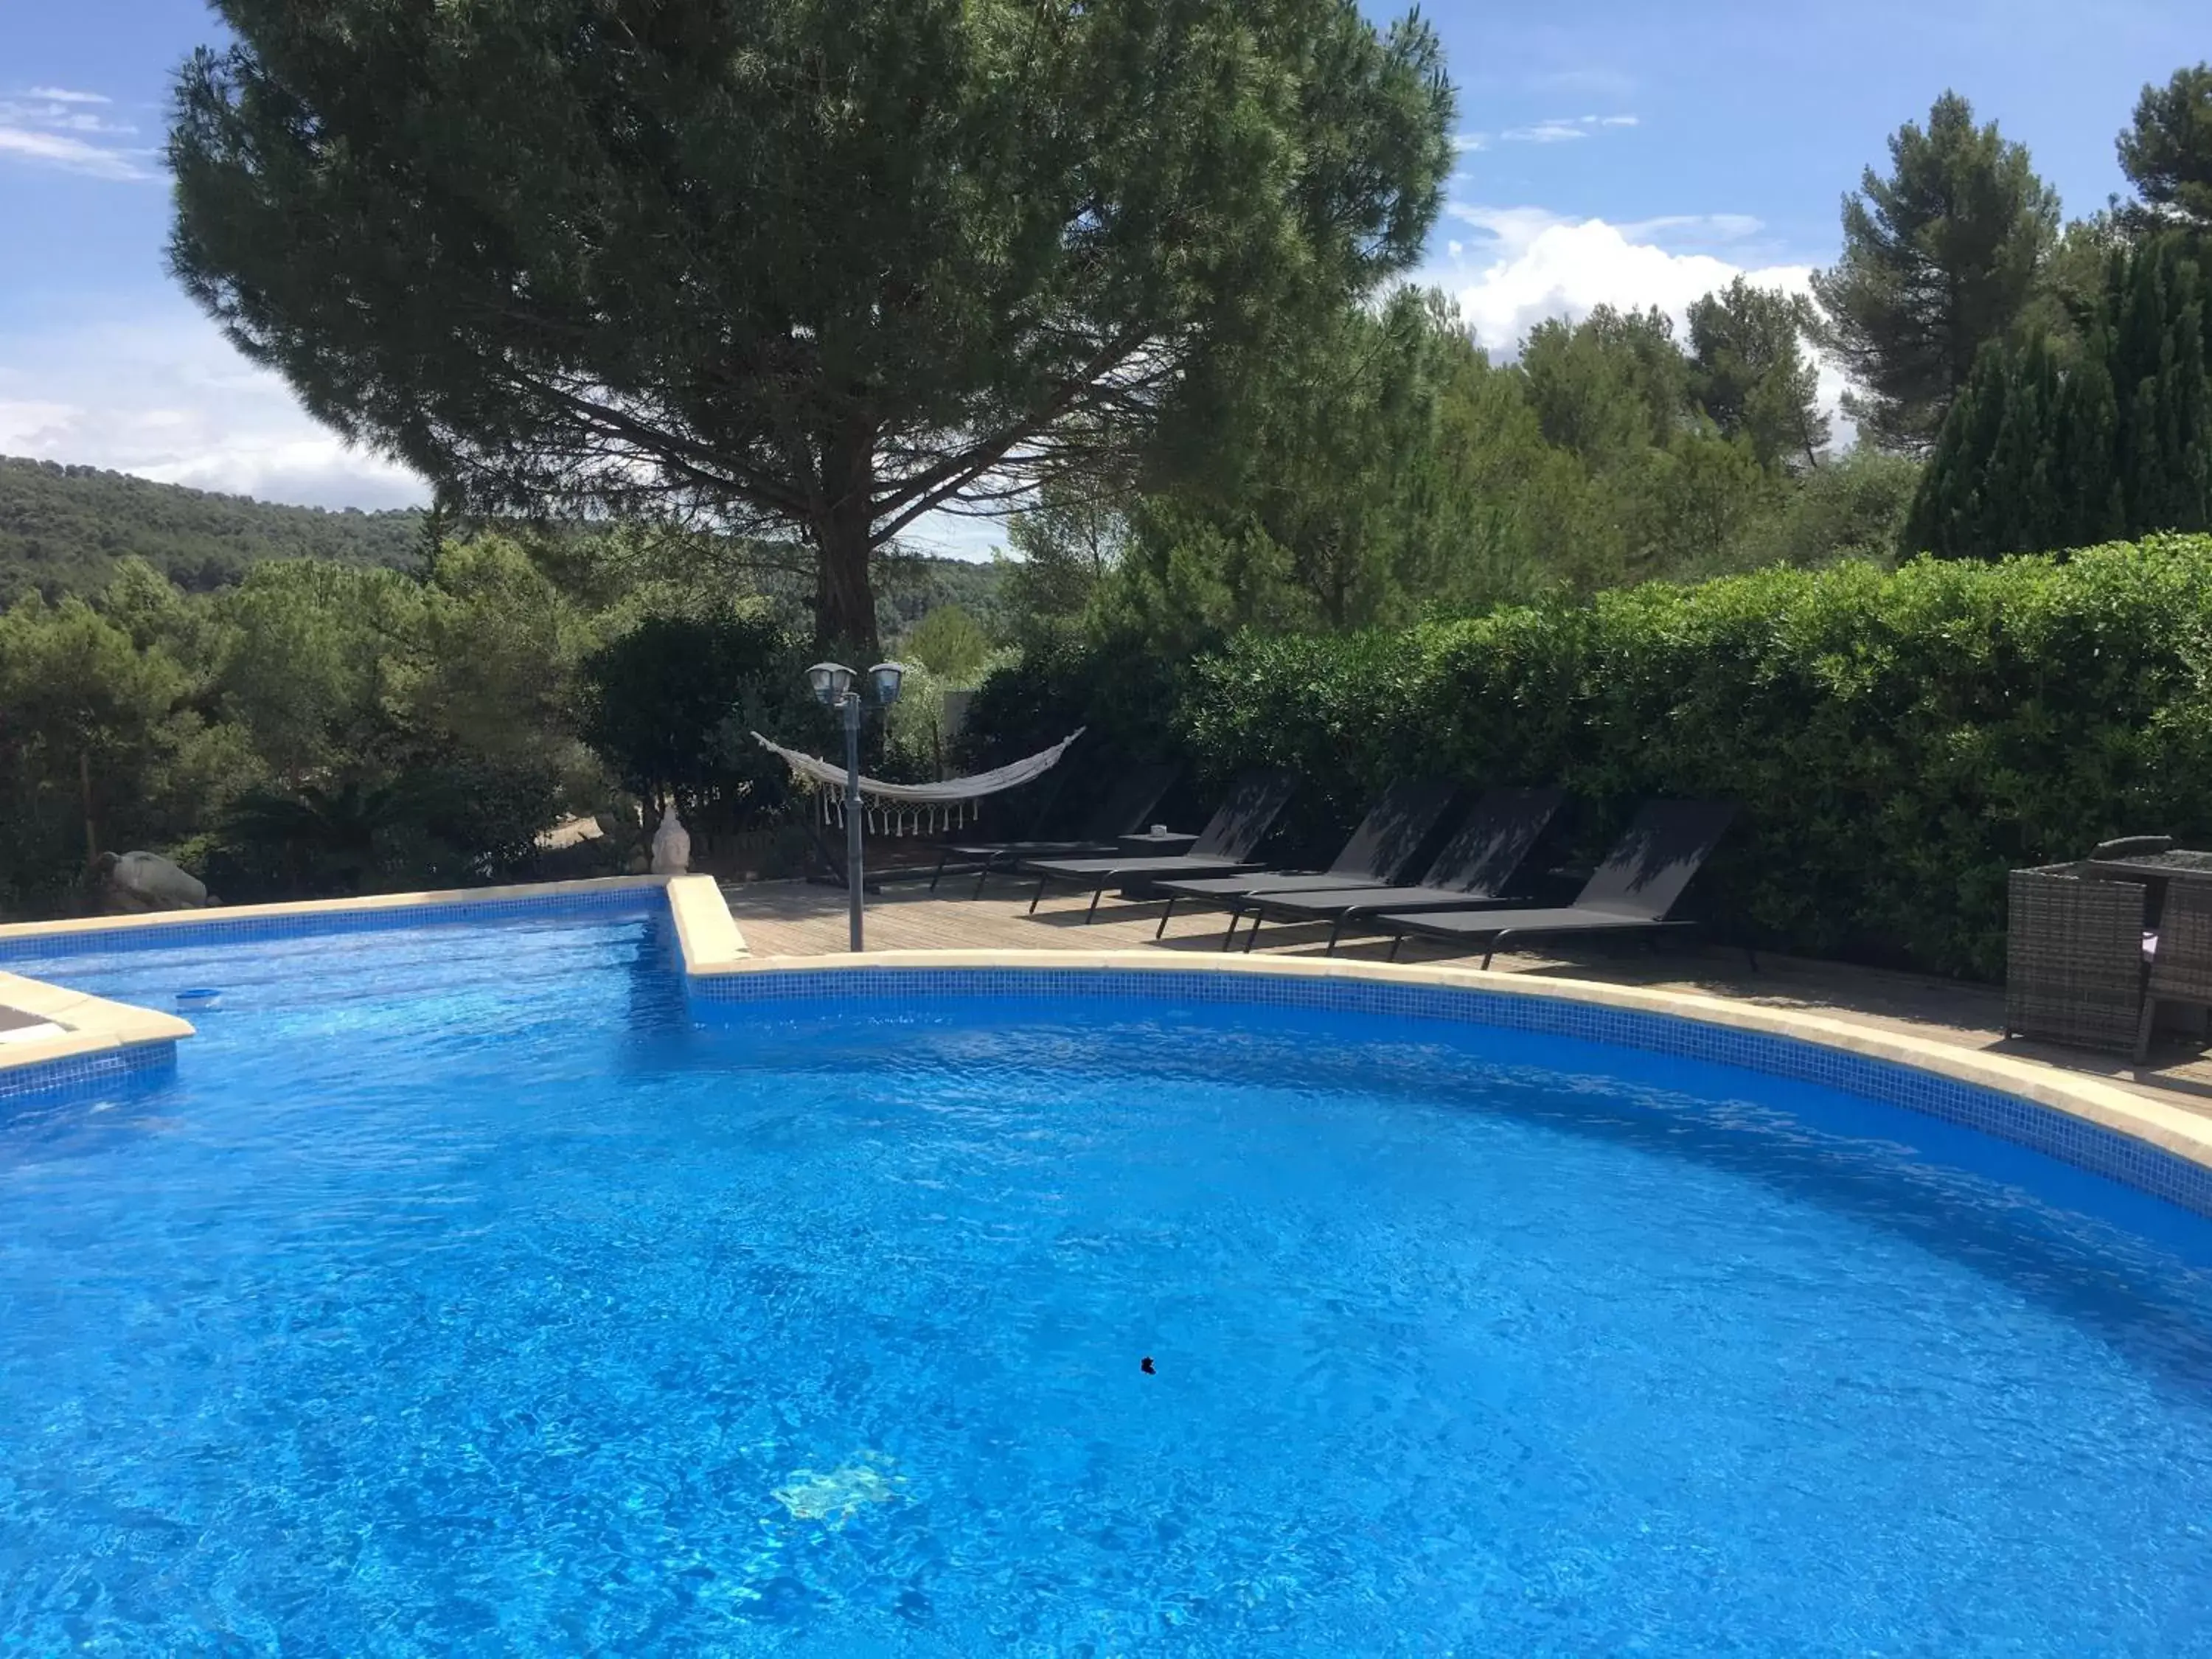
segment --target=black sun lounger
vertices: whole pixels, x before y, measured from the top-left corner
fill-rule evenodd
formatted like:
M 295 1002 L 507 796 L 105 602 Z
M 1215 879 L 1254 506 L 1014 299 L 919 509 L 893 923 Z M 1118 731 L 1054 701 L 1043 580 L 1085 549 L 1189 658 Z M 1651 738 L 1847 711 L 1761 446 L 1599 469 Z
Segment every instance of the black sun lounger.
M 1250 896 L 1389 884 L 1421 850 L 1459 793 L 1455 785 L 1439 781 L 1399 781 L 1378 797 L 1326 872 L 1261 872 L 1237 875 L 1158 881 L 1152 886 L 1170 898 L 1155 934 L 1159 939 L 1179 903 L 1188 901 L 1229 909 L 1231 921 L 1223 944 L 1225 950 Z
M 972 870 L 976 875 L 975 895 L 980 895 L 993 872 L 1011 869 L 1023 860 L 1110 855 L 1116 850 L 1115 837 L 1141 830 L 1178 775 L 1176 767 L 1154 763 L 1127 769 L 1081 823 L 1072 840 L 1040 839 L 951 845 L 945 848 L 931 878 L 928 890 L 933 891 L 948 870 L 964 875 Z
M 1667 920 L 1686 886 L 1711 854 L 1738 811 L 1733 805 L 1684 801 L 1649 802 L 1571 906 L 1554 908 L 1487 909 L 1455 913 L 1382 914 L 1372 918 L 1375 926 L 1395 934 L 1390 955 L 1394 960 L 1407 935 L 1464 943 L 1470 951 L 1480 941 L 1485 969 L 1505 940 L 1593 933 L 1651 932 L 1693 927 L 1695 923 Z
M 1265 867 L 1249 856 L 1275 821 L 1295 788 L 1296 778 L 1284 771 L 1246 773 L 1233 784 L 1226 798 L 1188 854 L 1172 857 L 1115 856 L 1085 859 L 1040 859 L 1022 860 L 1019 870 L 1039 879 L 1029 908 L 1032 915 L 1048 887 L 1055 883 L 1092 890 L 1086 924 L 1093 916 L 1105 889 L 1115 885 L 1145 884 L 1159 878 L 1233 874 Z
M 1559 789 L 1489 789 L 1480 798 L 1467 821 L 1433 860 L 1419 884 L 1409 886 L 1345 886 L 1317 890 L 1251 894 L 1244 906 L 1254 916 L 1243 947 L 1249 951 L 1266 916 L 1297 923 L 1333 922 L 1327 949 L 1332 954 L 1346 925 L 1374 911 L 1464 907 L 1479 902 L 1512 902 L 1496 896 L 1510 882 L 1559 809 L 1565 797 Z

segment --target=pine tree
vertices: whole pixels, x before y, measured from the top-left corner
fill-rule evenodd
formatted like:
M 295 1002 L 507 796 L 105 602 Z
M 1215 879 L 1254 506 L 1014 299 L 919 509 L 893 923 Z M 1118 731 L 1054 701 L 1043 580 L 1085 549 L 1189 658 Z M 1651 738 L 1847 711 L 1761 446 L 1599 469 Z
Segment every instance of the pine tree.
M 1762 466 L 1814 466 L 1830 439 L 1830 421 L 1817 404 L 1817 367 L 1804 345 L 1819 325 L 1810 302 L 1804 296 L 1754 286 L 1740 276 L 1725 289 L 1707 295 L 1691 307 L 1688 314 L 1691 394 L 1726 438 L 1745 437 Z
M 1418 258 L 1450 171 L 1453 98 L 1433 30 L 1413 16 L 1377 27 L 1349 0 L 1176 0 L 1168 5 L 1027 5 L 1018 0 L 216 0 L 228 41 L 198 53 L 179 75 L 167 155 L 175 175 L 173 271 L 246 355 L 283 374 L 314 416 L 457 491 L 470 510 L 647 512 L 811 545 L 821 646 L 877 650 L 876 566 L 908 527 L 931 511 L 987 510 L 1052 478 L 1132 480 L 1238 396 L 1286 339 L 1323 326 Z
M 1926 129 L 1908 122 L 1889 142 L 1893 172 L 1886 179 L 1868 168 L 1859 192 L 1844 202 L 1844 249 L 1838 264 L 1814 276 L 1814 289 L 1826 316 L 1821 339 L 1860 388 L 1844 401 L 1864 435 L 1882 447 L 1917 455 L 1929 451 L 1985 342 L 2011 336 L 2036 296 L 2040 272 L 2058 234 L 2057 197 L 2034 172 L 2025 147 L 2002 139 L 1995 124 L 1977 128 L 1968 100 L 1948 92 L 1934 105 Z
M 2178 70 L 2164 88 L 2144 86 L 2130 127 L 2120 134 L 2116 145 L 2123 171 L 2136 189 L 2140 199 L 2124 209 L 2127 220 L 2138 229 L 2179 228 L 2212 234 L 2212 62 Z

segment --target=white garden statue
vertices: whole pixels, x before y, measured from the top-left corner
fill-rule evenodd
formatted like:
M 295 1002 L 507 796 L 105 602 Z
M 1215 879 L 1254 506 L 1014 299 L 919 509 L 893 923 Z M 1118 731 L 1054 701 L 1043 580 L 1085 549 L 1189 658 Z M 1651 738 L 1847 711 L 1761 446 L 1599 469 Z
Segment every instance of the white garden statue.
M 663 817 L 652 840 L 651 872 L 661 875 L 681 875 L 688 872 L 691 847 L 690 836 L 677 814 L 672 801 L 665 810 Z

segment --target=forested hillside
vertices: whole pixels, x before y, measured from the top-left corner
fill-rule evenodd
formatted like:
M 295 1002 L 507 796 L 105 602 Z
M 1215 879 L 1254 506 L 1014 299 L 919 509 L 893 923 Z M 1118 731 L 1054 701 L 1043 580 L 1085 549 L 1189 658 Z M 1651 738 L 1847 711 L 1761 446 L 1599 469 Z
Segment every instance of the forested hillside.
M 422 514 L 416 511 L 331 511 L 270 503 L 161 483 L 94 468 L 0 456 L 0 599 L 36 588 L 48 595 L 99 591 L 110 580 L 121 557 L 140 556 L 187 591 L 207 591 L 236 582 L 249 566 L 266 559 L 311 556 L 352 565 L 399 567 L 419 556 Z
M 0 606 L 32 590 L 51 599 L 105 591 L 125 557 L 140 557 L 187 592 L 205 592 L 236 585 L 252 566 L 268 560 L 309 557 L 357 567 L 419 569 L 426 556 L 425 514 L 422 510 L 328 511 L 192 489 L 87 466 L 0 456 Z M 996 607 L 1001 569 L 994 565 L 931 556 L 897 560 L 881 595 L 884 632 L 892 635 L 939 605 L 951 604 L 987 618 Z M 795 618 L 805 611 L 806 583 L 764 570 L 750 573 L 750 582 Z

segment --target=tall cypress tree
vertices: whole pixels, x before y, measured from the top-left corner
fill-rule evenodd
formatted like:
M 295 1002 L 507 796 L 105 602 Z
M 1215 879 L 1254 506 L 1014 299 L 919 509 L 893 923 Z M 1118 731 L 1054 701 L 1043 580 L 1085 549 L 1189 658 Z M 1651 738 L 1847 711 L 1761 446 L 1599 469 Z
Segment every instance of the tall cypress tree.
M 2051 478 L 2054 511 L 2053 544 L 2064 547 L 2090 546 L 2120 538 L 2127 521 L 2116 469 L 2118 416 L 2109 361 L 2109 330 L 2101 313 L 2089 319 L 2079 361 L 2061 383 L 2053 416 Z
M 2188 266 L 2191 280 L 2187 298 L 2176 324 L 2177 360 L 2172 382 L 2176 404 L 2175 424 L 2182 440 L 2174 477 L 2183 493 L 2177 527 L 2192 530 L 2212 528 L 2212 282 L 2208 280 L 2201 265 Z
M 2208 375 L 2207 325 L 2207 283 L 2201 264 L 2179 256 L 2179 245 L 2170 244 L 2167 293 L 2172 351 L 2160 386 L 2160 434 L 2165 445 L 2163 477 L 2166 488 L 2161 515 L 2174 530 L 2199 530 L 2212 527 L 2212 375 Z
M 2166 236 L 2114 259 L 2076 360 L 2064 368 L 2040 335 L 2019 346 L 1986 345 L 1944 424 L 1908 521 L 1903 552 L 1987 559 L 2017 551 L 2057 550 L 2160 531 L 2212 528 L 2212 374 L 2208 374 L 2207 284 L 2184 239 Z
M 2164 262 L 2146 254 L 2131 260 L 2107 301 L 2114 309 L 2111 361 L 2119 422 L 2116 435 L 2115 465 L 2122 492 L 2126 522 L 2135 524 L 2158 516 L 2164 493 L 2159 388 L 2168 349 Z
M 1922 480 L 1905 530 L 1905 552 L 1929 551 L 1945 557 L 1990 556 L 2002 531 L 1990 522 L 1988 505 L 1999 434 L 2005 426 L 2010 392 L 2011 362 L 2002 343 L 1993 340 L 1984 346 L 1967 380 L 1954 400 Z
M 2019 353 L 1996 353 L 1999 390 L 1989 422 L 1992 428 L 1985 471 L 1978 491 L 1984 539 L 1997 552 L 2014 552 L 2031 548 L 2051 520 L 2051 434 L 2048 419 L 2056 394 L 2055 367 L 2044 337 L 2039 333 Z
M 2207 495 L 2208 447 L 2212 447 L 2212 386 L 2207 386 L 2203 284 L 2199 269 L 2179 239 L 2165 238 L 2145 246 L 2132 262 L 2124 293 L 2118 296 L 2112 367 L 2120 421 L 2116 440 L 2116 464 L 2130 533 L 2153 529 L 2203 528 L 2212 505 Z

